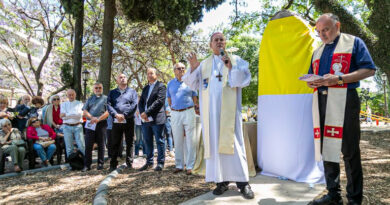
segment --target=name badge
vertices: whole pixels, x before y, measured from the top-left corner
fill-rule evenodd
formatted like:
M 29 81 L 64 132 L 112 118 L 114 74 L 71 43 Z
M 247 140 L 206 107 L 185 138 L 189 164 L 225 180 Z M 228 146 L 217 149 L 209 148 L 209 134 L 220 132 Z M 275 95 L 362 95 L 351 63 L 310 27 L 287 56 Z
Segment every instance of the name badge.
M 207 89 L 208 85 L 208 81 L 209 83 L 208 78 L 204 78 L 206 79 L 203 79 L 203 90 Z

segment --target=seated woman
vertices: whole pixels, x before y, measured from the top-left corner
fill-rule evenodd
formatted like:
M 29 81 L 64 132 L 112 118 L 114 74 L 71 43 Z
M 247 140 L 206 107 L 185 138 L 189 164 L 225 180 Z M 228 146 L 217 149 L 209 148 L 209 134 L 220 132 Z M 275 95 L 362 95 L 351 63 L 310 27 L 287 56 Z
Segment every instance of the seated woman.
M 65 152 L 65 144 L 63 136 L 63 130 L 61 126 L 62 126 L 63 122 L 61 118 L 60 117 L 60 96 L 58 95 L 54 95 L 50 97 L 49 102 L 50 104 L 46 105 L 42 110 L 42 118 L 43 124 L 47 124 L 48 125 L 56 132 L 57 136 L 56 140 L 57 152 L 57 163 L 60 164 L 61 162 L 62 155 L 63 151 Z M 67 157 L 65 153 L 65 160 L 66 162 Z
M 34 140 L 33 148 L 34 148 L 41 159 L 43 163 L 44 166 L 49 166 L 49 161 L 53 155 L 56 149 L 56 144 L 55 146 L 54 141 L 56 137 L 56 133 L 50 127 L 50 126 L 43 124 L 41 125 L 40 121 L 37 117 L 33 117 L 28 120 L 28 126 L 26 134 L 27 135 L 27 139 L 31 139 Z M 47 148 L 47 150 L 45 153 L 45 148 Z
M 0 94 L 0 119 L 6 118 L 10 120 L 13 120 L 15 116 L 14 115 L 14 109 L 8 107 L 8 100 L 5 96 L 1 96 Z
M 14 165 L 14 169 L 17 173 L 22 171 L 23 163 L 26 151 L 24 146 L 26 142 L 22 139 L 21 134 L 19 130 L 15 128 L 12 128 L 10 120 L 6 119 L 1 119 L 0 122 L 0 149 L 2 149 L 3 153 L 9 154 L 11 157 L 12 161 Z

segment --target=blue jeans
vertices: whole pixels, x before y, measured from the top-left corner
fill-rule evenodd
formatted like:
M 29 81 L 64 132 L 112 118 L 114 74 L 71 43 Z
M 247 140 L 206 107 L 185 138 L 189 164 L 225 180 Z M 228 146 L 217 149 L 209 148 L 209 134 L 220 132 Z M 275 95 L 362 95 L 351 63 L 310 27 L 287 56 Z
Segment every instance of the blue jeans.
M 145 147 L 145 143 L 143 143 L 142 126 L 140 125 L 135 125 L 135 133 L 136 137 L 135 146 L 135 155 L 139 155 L 139 151 L 140 147 L 142 147 L 143 153 L 146 154 L 145 149 L 146 149 Z
M 154 135 L 156 142 L 158 152 L 157 163 L 160 164 L 164 165 L 165 157 L 165 140 L 162 134 L 164 128 L 164 124 L 158 125 L 157 125 L 153 123 L 142 123 L 142 128 L 147 157 L 146 158 L 146 163 L 149 164 L 153 164 L 153 135 Z
M 172 136 L 171 121 L 171 117 L 167 117 L 167 118 L 164 128 L 164 132 L 163 136 L 165 136 L 167 141 L 167 148 L 169 151 L 173 151 L 173 140 Z
M 42 162 L 46 161 L 47 160 L 49 161 L 52 157 L 56 149 L 56 148 L 55 144 L 52 144 L 47 147 L 47 151 L 45 153 L 45 148 L 42 147 L 42 145 L 35 143 L 34 143 L 33 147 L 36 151 L 39 157 L 41 158 Z
M 83 128 L 81 124 L 80 125 L 74 126 L 63 125 L 64 137 L 65 144 L 66 148 L 66 153 L 68 157 L 73 152 L 74 148 L 74 142 L 75 140 L 78 148 L 82 153 L 85 157 L 85 143 L 83 133 Z

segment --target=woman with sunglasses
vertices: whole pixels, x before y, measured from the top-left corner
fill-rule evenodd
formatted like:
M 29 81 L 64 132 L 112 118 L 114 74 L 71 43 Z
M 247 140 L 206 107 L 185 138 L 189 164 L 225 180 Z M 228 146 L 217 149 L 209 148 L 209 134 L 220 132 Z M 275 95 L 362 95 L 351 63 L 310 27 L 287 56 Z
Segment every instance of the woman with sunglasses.
M 56 149 L 56 145 L 54 143 L 55 137 L 56 139 L 56 134 L 53 129 L 50 128 L 50 126 L 41 123 L 39 119 L 35 117 L 33 117 L 28 120 L 28 126 L 26 134 L 27 135 L 27 139 L 32 139 L 34 142 L 33 147 L 42 161 L 44 166 L 49 166 L 49 161 L 53 155 Z
M 12 128 L 10 120 L 6 119 L 1 119 L 0 122 L 0 147 L 1 151 L 5 153 L 10 155 L 13 163 L 14 165 L 14 169 L 17 173 L 22 171 L 23 160 L 25 156 L 26 151 L 24 146 L 26 142 L 22 139 L 21 134 L 19 130 L 15 128 Z
M 63 121 L 60 117 L 60 106 L 61 100 L 59 95 L 54 95 L 49 98 L 49 103 L 44 109 L 42 113 L 43 113 L 42 121 L 43 123 L 48 125 L 56 132 L 57 136 L 56 140 L 57 152 L 57 164 L 60 164 L 62 159 L 62 151 L 65 150 L 65 146 L 63 130 L 61 127 L 63 123 Z M 65 162 L 67 159 L 65 154 L 65 156 Z

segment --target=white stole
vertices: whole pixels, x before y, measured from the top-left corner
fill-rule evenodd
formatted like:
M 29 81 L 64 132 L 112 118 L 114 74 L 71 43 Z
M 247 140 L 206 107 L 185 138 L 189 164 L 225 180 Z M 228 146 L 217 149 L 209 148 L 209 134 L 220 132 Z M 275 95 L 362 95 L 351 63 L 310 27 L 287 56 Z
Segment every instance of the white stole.
M 345 83 L 342 85 L 337 85 L 328 87 L 328 92 L 326 109 L 324 131 L 323 148 L 322 152 L 323 160 L 326 161 L 339 163 L 340 159 L 340 154 L 342 145 L 343 129 L 345 113 L 346 101 L 348 85 Z M 336 75 L 340 75 L 349 73 L 350 64 L 355 37 L 354 36 L 342 33 L 337 44 L 333 54 L 330 73 Z M 316 161 L 321 161 L 321 136 L 318 101 L 318 90 L 314 89 L 312 109 L 313 117 L 314 134 L 315 156 Z M 318 75 L 320 62 L 319 63 L 325 45 L 324 44 L 314 52 L 312 62 L 313 73 Z

